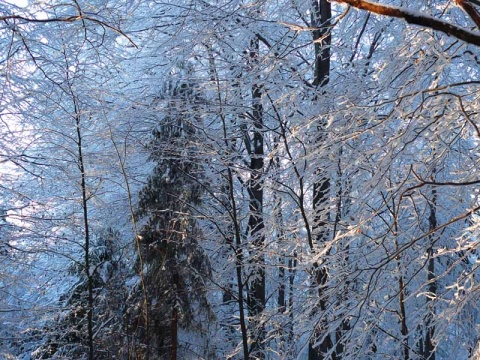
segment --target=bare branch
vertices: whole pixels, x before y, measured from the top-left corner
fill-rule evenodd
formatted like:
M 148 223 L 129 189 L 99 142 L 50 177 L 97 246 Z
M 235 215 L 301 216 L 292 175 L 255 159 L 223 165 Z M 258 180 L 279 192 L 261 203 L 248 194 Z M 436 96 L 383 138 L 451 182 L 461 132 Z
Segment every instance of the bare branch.
M 465 11 L 475 23 L 478 29 L 479 27 L 480 29 L 480 15 L 473 5 L 470 4 L 469 1 L 463 0 L 455 0 L 455 3 Z
M 72 22 L 84 19 L 84 17 L 79 15 L 71 16 L 68 17 L 52 18 L 39 19 L 35 18 L 29 18 L 18 15 L 3 15 L 5 16 L 0 16 L 0 21 L 11 20 L 22 20 L 26 22 L 39 23 L 61 22 Z
M 473 45 L 480 46 L 480 32 L 472 31 L 433 17 L 428 15 L 419 13 L 405 8 L 386 5 L 365 0 L 332 0 L 340 3 L 344 3 L 359 9 L 368 11 L 376 14 L 393 17 L 404 19 L 408 23 L 433 29 L 455 37 L 468 43 Z
M 63 22 L 70 23 L 78 21 L 83 21 L 81 22 L 89 21 L 103 26 L 119 34 L 124 37 L 136 48 L 138 47 L 128 35 L 121 30 L 101 20 L 87 16 L 82 13 L 78 15 L 64 17 L 46 18 L 42 19 L 34 18 L 29 18 L 19 15 L 6 15 L 0 16 L 0 21 L 15 20 L 21 20 L 26 22 L 35 23 L 46 23 Z

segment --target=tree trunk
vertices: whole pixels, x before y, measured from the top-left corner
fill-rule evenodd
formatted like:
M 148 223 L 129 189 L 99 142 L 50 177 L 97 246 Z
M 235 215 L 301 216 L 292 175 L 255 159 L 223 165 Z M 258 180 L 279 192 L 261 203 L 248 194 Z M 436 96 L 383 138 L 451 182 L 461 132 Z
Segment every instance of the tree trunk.
M 75 121 L 77 140 L 77 156 L 78 166 L 80 173 L 80 181 L 82 197 L 83 220 L 84 232 L 84 261 L 85 273 L 87 280 L 87 334 L 88 356 L 89 360 L 94 360 L 93 318 L 93 313 L 94 303 L 93 290 L 94 286 L 93 281 L 93 275 L 90 270 L 90 236 L 89 229 L 88 206 L 88 198 L 86 181 L 85 166 L 83 151 L 80 108 L 77 102 L 77 98 L 70 87 L 75 115 Z M 69 76 L 67 72 L 67 81 Z
M 312 33 L 314 43 L 315 55 L 314 77 L 313 84 L 316 88 L 320 88 L 328 84 L 330 71 L 330 55 L 331 33 L 330 34 L 331 7 L 330 2 L 326 0 L 312 0 L 312 22 L 311 26 L 316 29 Z M 328 215 L 327 211 L 330 188 L 330 181 L 329 177 L 319 169 L 315 173 L 321 178 L 314 183 L 313 194 L 313 200 L 314 218 L 313 231 L 317 245 L 325 242 L 328 238 L 327 219 Z M 314 334 L 319 329 L 316 329 L 309 345 L 309 360 L 320 360 L 325 358 L 325 354 L 332 350 L 333 344 L 330 334 Z M 326 310 L 327 303 L 325 293 L 325 287 L 328 280 L 328 274 L 327 269 L 320 264 L 315 264 L 313 271 L 313 283 L 317 286 L 319 301 L 318 306 L 321 312 Z M 323 133 L 324 129 L 324 124 L 320 124 L 318 127 L 319 134 L 317 138 L 318 143 L 322 143 L 324 139 Z M 325 331 L 325 321 L 321 321 L 321 327 L 320 331 Z M 318 101 L 318 93 L 315 93 L 314 99 Z M 323 339 L 318 346 L 316 346 L 319 339 Z
M 401 263 L 401 257 L 399 251 L 400 247 L 398 241 L 397 235 L 394 235 L 395 252 L 398 254 L 395 258 L 397 266 L 397 270 L 399 274 L 398 281 L 398 300 L 399 312 L 400 332 L 402 335 L 403 360 L 409 360 L 410 356 L 410 351 L 408 335 L 407 317 L 405 305 L 406 287 L 404 282 L 404 278 Z M 396 204 L 392 199 L 391 211 L 391 215 L 393 219 L 397 219 L 397 213 L 392 209 L 396 209 Z M 393 225 L 395 234 L 399 233 L 398 223 L 395 220 Z
M 427 308 L 429 312 L 426 317 L 425 322 L 426 331 L 425 338 L 424 358 L 428 360 L 435 360 L 435 348 L 433 343 L 433 339 L 435 331 L 435 326 L 432 322 L 435 312 L 435 308 L 432 299 L 437 293 L 437 285 L 435 279 L 435 259 L 433 256 L 433 249 L 435 240 L 433 234 L 428 237 L 429 243 L 429 247 L 427 251 L 428 258 L 427 279 L 429 296 L 426 297 L 427 304 Z M 429 222 L 429 230 L 432 231 L 437 227 L 436 208 L 436 203 L 437 195 L 435 187 L 431 192 L 432 196 L 431 202 L 429 204 L 430 209 Z
M 244 299 L 244 285 L 242 271 L 244 258 L 243 254 L 241 233 L 240 226 L 240 221 L 237 216 L 238 212 L 234 191 L 234 179 L 231 161 L 227 160 L 227 168 L 226 172 L 228 193 L 227 210 L 230 215 L 233 238 L 225 240 L 231 245 L 235 252 L 235 278 L 237 289 L 237 302 L 238 306 L 240 327 L 242 338 L 242 347 L 244 360 L 249 360 L 248 336 L 246 320 L 245 316 Z M 218 75 L 215 64 L 215 59 L 213 54 L 208 48 L 209 58 L 209 71 L 211 78 L 215 83 L 218 101 L 221 111 L 220 116 L 222 123 L 222 129 L 224 142 L 227 153 L 227 158 L 230 151 L 231 147 L 227 130 L 227 121 L 223 112 L 222 100 Z M 227 300 L 228 296 L 223 299 Z
M 403 275 L 400 273 L 398 281 L 399 295 L 400 320 L 401 326 L 401 332 L 403 339 L 402 338 L 403 348 L 403 356 L 404 360 L 409 360 L 409 353 L 408 334 L 407 319 L 406 315 L 405 302 L 405 285 L 403 279 Z M 400 261 L 398 258 L 397 263 L 398 268 L 400 271 Z M 395 241 L 398 249 L 398 244 L 396 240 Z
M 93 309 L 94 305 L 93 294 L 93 276 L 90 271 L 90 244 L 89 225 L 88 216 L 86 180 L 83 156 L 82 151 L 82 140 L 80 128 L 80 115 L 77 114 L 77 118 L 78 152 L 78 156 L 79 166 L 81 174 L 82 204 L 85 236 L 84 255 L 84 260 L 85 270 L 87 278 L 88 290 L 87 306 L 88 306 L 87 316 L 88 338 L 89 360 L 94 360 L 93 324 Z
M 289 288 L 288 307 L 290 319 L 288 330 L 289 330 L 289 334 L 288 341 L 289 339 L 289 344 L 293 344 L 294 340 L 294 296 L 295 288 L 294 286 L 295 282 L 295 278 L 297 266 L 297 254 L 298 253 L 294 252 L 293 257 L 288 260 L 289 276 Z
M 264 327 L 258 320 L 259 315 L 262 313 L 265 307 L 265 277 L 263 249 L 265 240 L 264 233 L 263 208 L 263 182 L 264 152 L 263 145 L 264 141 L 263 136 L 263 112 L 262 99 L 263 86 L 257 83 L 253 83 L 251 91 L 252 97 L 252 106 L 253 134 L 250 158 L 250 170 L 251 174 L 248 186 L 248 191 L 250 198 L 249 204 L 250 214 L 248 224 L 248 232 L 253 245 L 252 248 L 254 252 L 252 260 L 255 264 L 252 275 L 253 279 L 249 286 L 248 297 L 249 312 L 252 319 L 251 334 L 251 344 L 250 355 L 260 359 L 264 358 L 263 343 L 265 338 Z M 251 42 L 250 59 L 253 70 L 258 72 L 259 40 L 256 35 Z
M 312 0 L 312 27 L 317 29 L 312 33 L 314 43 L 315 55 L 315 61 L 313 85 L 316 87 L 322 87 L 328 84 L 330 72 L 330 62 L 331 52 L 330 48 L 331 42 L 331 32 L 330 23 L 332 15 L 331 14 L 331 3 L 326 0 Z

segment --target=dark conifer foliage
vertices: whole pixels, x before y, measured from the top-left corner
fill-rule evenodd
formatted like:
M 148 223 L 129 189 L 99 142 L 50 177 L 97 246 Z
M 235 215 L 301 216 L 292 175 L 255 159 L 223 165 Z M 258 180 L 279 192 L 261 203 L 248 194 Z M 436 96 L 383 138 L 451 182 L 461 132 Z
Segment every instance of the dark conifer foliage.
M 202 234 L 197 225 L 195 207 L 201 203 L 201 189 L 202 167 L 197 161 L 198 148 L 196 130 L 199 115 L 190 115 L 192 110 L 200 100 L 190 85 L 185 83 L 167 86 L 168 101 L 164 104 L 161 99 L 157 105 L 159 112 L 166 114 L 159 118 L 158 125 L 152 133 L 152 139 L 148 147 L 151 161 L 155 164 L 152 174 L 140 193 L 138 215 L 145 223 L 139 234 L 140 254 L 138 264 L 143 269 L 145 291 L 138 293 L 140 302 L 144 301 L 143 315 L 136 314 L 137 327 L 131 329 L 143 347 L 142 356 L 157 359 L 163 358 L 176 359 L 180 354 L 182 345 L 178 339 L 178 328 L 202 327 L 192 319 L 198 319 L 199 304 L 206 310 L 206 282 L 209 276 L 209 263 L 200 245 Z
M 94 288 L 94 307 L 93 318 L 95 334 L 95 360 L 109 359 L 120 354 L 119 349 L 123 344 L 123 337 L 122 320 L 127 293 L 124 284 L 127 268 L 119 247 L 118 232 L 110 228 L 102 231 L 95 237 L 90 250 L 90 256 L 93 273 L 92 277 Z M 88 291 L 88 280 L 81 262 L 73 261 L 69 269 L 70 274 L 79 278 L 60 299 L 65 310 L 57 315 L 43 326 L 29 335 L 36 339 L 41 333 L 44 339 L 43 343 L 32 352 L 32 359 L 69 358 L 74 357 L 80 359 L 86 358 L 88 351 L 87 327 Z

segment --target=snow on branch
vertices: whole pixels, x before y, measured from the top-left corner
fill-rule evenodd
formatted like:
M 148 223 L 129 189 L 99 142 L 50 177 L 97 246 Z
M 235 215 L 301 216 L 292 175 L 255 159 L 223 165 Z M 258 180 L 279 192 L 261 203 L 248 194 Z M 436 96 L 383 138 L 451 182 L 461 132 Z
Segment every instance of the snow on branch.
M 475 31 L 471 31 L 462 27 L 450 23 L 425 14 L 410 10 L 405 8 L 387 5 L 382 4 L 365 0 L 332 0 L 340 3 L 344 3 L 361 10 L 365 10 L 376 14 L 404 19 L 406 21 L 411 24 L 427 27 L 455 37 L 468 43 L 480 46 L 480 33 Z M 469 13 L 467 9 L 472 10 L 467 6 L 461 6 L 466 4 L 471 5 L 464 1 L 461 0 L 456 3 L 473 18 L 472 19 L 479 25 L 480 19 L 475 9 L 474 10 L 477 17 L 472 17 L 471 10 Z
M 40 19 L 34 18 L 29 18 L 19 15 L 4 15 L 0 16 L 0 21 L 11 20 L 21 20 L 27 22 L 39 23 L 58 22 L 72 22 L 84 19 L 87 17 L 81 15 L 77 15 L 65 17 L 51 18 Z
M 26 17 L 19 15 L 0 15 L 0 21 L 17 20 L 23 21 L 29 23 L 52 23 L 59 22 L 70 23 L 80 21 L 89 21 L 96 24 L 100 25 L 113 31 L 119 34 L 124 37 L 135 47 L 138 47 L 128 35 L 118 28 L 98 19 L 84 15 L 82 12 L 78 15 L 74 15 L 66 17 L 42 18 L 44 19 Z

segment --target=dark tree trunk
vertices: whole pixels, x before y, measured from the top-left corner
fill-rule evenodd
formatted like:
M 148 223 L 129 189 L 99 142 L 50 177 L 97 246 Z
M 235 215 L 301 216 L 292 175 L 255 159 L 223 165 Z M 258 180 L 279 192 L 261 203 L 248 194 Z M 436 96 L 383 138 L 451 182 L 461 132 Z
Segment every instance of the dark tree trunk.
M 406 286 L 405 286 L 403 273 L 401 265 L 401 258 L 399 252 L 399 245 L 397 237 L 395 235 L 394 241 L 395 246 L 395 250 L 398 255 L 395 258 L 399 275 L 398 282 L 398 291 L 400 331 L 402 335 L 403 360 L 409 360 L 410 356 L 410 349 L 408 335 L 409 332 L 407 324 L 407 315 L 405 305 L 405 300 Z M 399 233 L 398 223 L 394 220 L 394 228 L 395 234 Z M 392 210 L 391 215 L 393 219 L 397 219 L 397 214 Z M 392 199 L 392 205 L 390 209 L 396 209 L 396 204 Z
M 229 195 L 232 207 L 232 219 L 234 228 L 235 238 L 235 271 L 236 277 L 239 314 L 240 326 L 242 337 L 242 344 L 244 360 L 249 360 L 249 355 L 247 327 L 245 318 L 244 299 L 244 289 L 242 273 L 243 263 L 243 256 L 240 226 L 237 216 L 237 209 L 233 187 L 234 182 L 233 179 L 233 174 L 231 168 L 228 168 Z M 225 118 L 222 119 L 224 126 L 225 124 Z
M 284 251 L 286 238 L 285 235 L 283 218 L 282 213 L 282 197 L 274 190 L 273 195 L 274 204 L 273 211 L 274 212 L 277 236 L 277 243 L 280 250 L 280 254 L 278 258 L 278 281 L 277 310 L 280 314 L 284 314 L 287 310 L 286 297 L 287 284 L 286 275 L 286 260 L 289 256 L 285 250 Z M 292 344 L 289 342 L 287 324 L 282 322 L 278 328 L 278 340 L 280 344 L 280 351 L 285 357 Z M 273 162 L 277 171 L 280 167 L 280 160 L 278 156 L 276 156 Z
M 405 294 L 406 288 L 404 280 L 402 268 L 401 264 L 400 247 L 397 236 L 394 235 L 395 253 L 396 253 L 395 260 L 397 265 L 398 277 L 397 283 L 398 285 L 398 307 L 399 309 L 398 316 L 400 324 L 400 332 L 402 335 L 402 341 L 403 359 L 406 360 L 410 359 L 410 347 L 408 344 L 408 337 L 407 314 L 405 307 Z M 398 224 L 396 220 L 397 218 L 397 214 L 395 210 L 397 207 L 393 199 L 390 209 L 390 214 L 394 220 L 393 226 L 394 234 L 400 233 L 399 232 Z M 383 200 L 386 200 L 385 196 Z
M 78 165 L 81 175 L 81 185 L 82 199 L 84 234 L 85 243 L 84 244 L 84 260 L 85 272 L 87 280 L 87 332 L 88 356 L 89 360 L 94 360 L 93 315 L 94 303 L 93 290 L 94 286 L 93 281 L 93 275 L 90 270 L 90 238 L 88 212 L 88 198 L 86 181 L 85 166 L 83 152 L 80 110 L 75 96 L 72 91 L 73 102 L 74 104 L 77 137 L 78 157 Z
M 253 252 L 252 261 L 255 263 L 253 276 L 254 280 L 250 284 L 248 294 L 249 313 L 253 320 L 251 330 L 252 334 L 250 354 L 258 358 L 264 358 L 263 347 L 263 342 L 265 337 L 263 325 L 256 321 L 265 308 L 265 278 L 263 249 L 264 243 L 263 198 L 263 169 L 264 165 L 263 112 L 263 108 L 261 100 L 262 96 L 263 88 L 262 84 L 254 83 L 251 90 L 252 100 L 253 135 L 252 139 L 250 159 L 250 170 L 251 174 L 248 186 L 248 190 L 250 198 L 249 206 L 250 214 L 248 224 L 248 232 L 253 243 Z M 259 52 L 259 38 L 257 36 L 251 41 L 250 58 L 252 68 L 257 71 Z
M 312 0 L 312 27 L 317 29 L 312 33 L 315 50 L 315 61 L 313 85 L 317 87 L 322 87 L 328 84 L 330 72 L 330 62 L 331 52 L 330 48 L 331 42 L 331 26 L 330 22 L 332 17 L 331 10 L 331 3 L 326 0 Z
M 401 325 L 401 333 L 403 337 L 403 356 L 404 360 L 409 360 L 409 353 L 408 334 L 407 319 L 406 315 L 405 302 L 405 287 L 403 279 L 403 275 L 400 275 L 398 280 L 399 294 L 400 321 Z M 400 268 L 400 264 L 398 264 L 398 268 Z
M 340 159 L 344 149 L 340 148 L 339 155 L 340 155 L 337 166 L 336 197 L 336 211 L 335 220 L 333 228 L 333 237 L 335 238 L 337 234 L 339 226 L 342 220 L 349 211 L 350 203 L 347 197 L 344 197 L 344 193 L 349 192 L 351 187 L 349 179 L 344 176 L 342 169 L 342 164 Z M 351 329 L 350 322 L 346 314 L 339 314 L 339 317 L 343 317 L 341 324 L 336 330 L 335 335 L 336 340 L 335 349 L 336 358 L 341 358 L 345 350 L 345 339 L 346 335 Z M 348 268 L 350 259 L 349 260 L 350 245 L 339 241 L 337 245 L 337 251 L 344 253 L 337 261 L 341 267 Z M 350 281 L 348 278 L 342 283 L 337 296 L 337 302 L 341 308 L 343 303 L 349 296 Z
M 237 216 L 238 212 L 234 191 L 234 178 L 231 161 L 227 159 L 226 163 L 228 164 L 226 173 L 228 194 L 227 208 L 232 222 L 231 227 L 233 234 L 233 238 L 226 241 L 233 247 L 235 254 L 235 278 L 237 289 L 237 302 L 238 306 L 240 327 L 242 339 L 243 360 L 249 360 L 248 338 L 247 325 L 245 316 L 244 299 L 244 284 L 242 272 L 244 264 L 244 259 L 242 247 L 242 242 L 240 226 L 240 221 Z M 218 76 L 215 65 L 215 60 L 213 55 L 209 50 L 209 58 L 211 79 L 216 82 L 219 105 L 223 103 L 220 94 L 220 88 Z M 232 149 L 229 143 L 229 138 L 227 130 L 227 121 L 223 112 L 220 115 L 222 123 L 223 135 L 225 146 L 227 153 Z M 225 299 L 229 299 L 228 295 Z
M 295 251 L 294 258 L 288 260 L 289 276 L 289 288 L 288 307 L 290 319 L 288 330 L 289 330 L 289 335 L 288 339 L 290 344 L 293 344 L 294 338 L 294 330 L 293 326 L 294 322 L 294 310 L 293 312 L 294 304 L 294 293 L 295 289 L 294 285 L 297 266 L 297 255 Z
M 312 0 L 312 22 L 311 26 L 316 29 L 312 33 L 314 43 L 315 55 L 314 77 L 313 84 L 316 87 L 315 100 L 319 100 L 318 89 L 328 84 L 330 71 L 330 53 L 331 35 L 330 31 L 331 9 L 331 5 L 329 1 L 325 0 Z M 327 211 L 330 188 L 330 180 L 328 175 L 322 169 L 318 169 L 315 174 L 320 178 L 314 183 L 313 194 L 313 200 L 314 218 L 313 231 L 317 245 L 328 240 L 328 230 L 327 225 L 328 215 Z M 331 351 L 334 345 L 332 341 L 331 334 L 314 334 L 309 345 L 309 360 L 320 360 L 325 358 L 325 354 Z M 315 264 L 313 271 L 313 281 L 318 290 L 318 294 L 319 300 L 318 307 L 321 313 L 326 310 L 327 302 L 325 292 L 325 287 L 328 280 L 328 270 L 321 264 Z M 321 144 L 324 140 L 324 134 L 325 127 L 322 122 L 318 127 L 318 132 L 317 141 Z M 321 326 L 321 331 L 325 331 L 325 323 L 323 320 Z M 320 344 L 316 343 L 320 340 Z
M 435 360 L 435 348 L 433 343 L 433 339 L 435 331 L 435 325 L 431 324 L 434 316 L 435 308 L 432 299 L 437 293 L 437 285 L 435 279 L 435 259 L 433 256 L 433 250 L 435 239 L 432 233 L 429 238 L 428 259 L 427 278 L 429 295 L 427 298 L 427 308 L 430 310 L 426 317 L 425 322 L 426 331 L 425 338 L 425 344 L 424 357 L 428 360 Z M 436 201 L 437 197 L 436 190 L 432 189 L 431 193 L 432 197 L 431 201 L 429 205 L 430 209 L 429 222 L 429 230 L 432 231 L 437 228 L 436 205 Z

